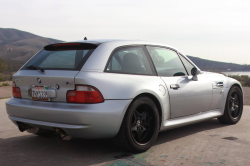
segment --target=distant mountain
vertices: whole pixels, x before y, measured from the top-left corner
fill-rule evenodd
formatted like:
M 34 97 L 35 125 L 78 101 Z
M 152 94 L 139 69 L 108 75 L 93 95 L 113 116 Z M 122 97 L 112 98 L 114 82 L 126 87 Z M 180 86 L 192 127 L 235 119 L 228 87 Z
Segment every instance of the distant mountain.
M 206 71 L 250 71 L 250 65 L 243 65 L 231 63 L 219 62 L 217 61 L 207 60 L 195 57 L 189 56 L 187 57 L 194 62 L 201 70 Z
M 15 29 L 4 28 L 0 28 L 0 57 L 6 61 L 9 65 L 11 65 L 12 70 L 15 71 L 19 69 L 22 65 L 36 53 L 46 45 L 59 42 L 63 42 L 62 41 L 43 37 L 35 35 L 31 33 L 22 31 Z
M 28 32 L 21 31 L 16 29 L 4 28 L 0 28 L 0 57 L 6 61 L 11 67 L 12 71 L 16 71 L 29 59 L 36 53 L 46 45 L 54 43 L 62 42 L 62 41 L 49 38 L 45 38 Z M 235 71 L 250 71 L 250 65 L 241 65 L 237 64 L 220 62 L 202 59 L 196 57 L 188 56 L 199 68 L 205 71 L 228 71 L 226 70 Z

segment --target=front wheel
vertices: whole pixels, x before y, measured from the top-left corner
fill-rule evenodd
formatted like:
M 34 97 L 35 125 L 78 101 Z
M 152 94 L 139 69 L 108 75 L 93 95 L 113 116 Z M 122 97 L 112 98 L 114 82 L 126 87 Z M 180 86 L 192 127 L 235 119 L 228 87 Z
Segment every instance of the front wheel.
M 119 132 L 115 138 L 114 139 L 116 144 L 120 149 L 129 151 L 134 152 L 143 152 L 149 149 L 157 139 L 159 128 L 159 114 L 156 106 L 154 102 L 149 98 L 145 96 L 144 96 L 137 98 L 130 106 L 125 115 Z
M 226 124 L 236 124 L 241 118 L 243 110 L 243 98 L 242 91 L 237 86 L 233 86 L 230 90 L 228 94 L 227 99 L 223 116 L 222 116 L 218 118 L 219 122 Z

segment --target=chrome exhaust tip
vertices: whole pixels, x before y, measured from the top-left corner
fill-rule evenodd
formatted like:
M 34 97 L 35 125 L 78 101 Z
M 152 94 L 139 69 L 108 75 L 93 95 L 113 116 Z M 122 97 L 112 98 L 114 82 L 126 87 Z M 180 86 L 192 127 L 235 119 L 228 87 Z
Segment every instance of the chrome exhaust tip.
M 18 128 L 21 132 L 23 132 L 27 130 L 28 129 L 32 128 L 32 127 L 26 124 L 19 122 L 17 122 Z
M 68 135 L 65 131 L 59 128 L 54 128 L 55 132 L 59 134 L 61 139 L 64 140 L 70 140 L 72 137 Z
M 38 133 L 40 129 L 38 128 L 30 128 L 26 130 L 28 133 L 33 133 L 34 134 Z
M 17 122 L 18 128 L 21 132 L 27 131 L 29 133 L 33 133 L 34 134 L 38 133 L 39 129 L 40 128 L 34 128 L 26 124 L 19 122 Z

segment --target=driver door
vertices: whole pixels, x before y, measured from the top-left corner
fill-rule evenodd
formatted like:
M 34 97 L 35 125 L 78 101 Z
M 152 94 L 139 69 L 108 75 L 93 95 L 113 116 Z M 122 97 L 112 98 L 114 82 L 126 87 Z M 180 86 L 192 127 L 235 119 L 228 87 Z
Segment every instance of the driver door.
M 147 46 L 147 49 L 152 59 L 158 74 L 165 83 L 169 93 L 170 102 L 171 116 L 170 114 L 171 119 L 190 115 L 195 114 L 202 112 L 208 111 L 210 107 L 212 99 L 212 89 L 210 81 L 206 77 L 201 74 L 197 76 L 199 81 L 192 80 L 194 79 L 188 74 L 192 72 L 185 70 L 193 67 L 192 64 L 187 61 L 184 57 L 180 57 L 174 50 L 162 47 Z M 187 67 L 185 68 L 183 64 L 186 64 Z

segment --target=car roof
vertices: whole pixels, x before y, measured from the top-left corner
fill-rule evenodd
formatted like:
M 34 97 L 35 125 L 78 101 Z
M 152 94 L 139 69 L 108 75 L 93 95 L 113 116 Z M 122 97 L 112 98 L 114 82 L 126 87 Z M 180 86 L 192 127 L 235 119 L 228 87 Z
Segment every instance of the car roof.
M 64 42 L 62 43 L 85 43 L 99 45 L 88 59 L 88 63 L 87 63 L 83 66 L 82 71 L 86 70 L 93 71 L 103 71 L 104 67 L 105 68 L 107 60 L 110 56 L 113 50 L 116 48 L 124 46 L 139 45 L 145 45 L 158 46 L 167 47 L 172 49 L 180 53 L 182 53 L 180 51 L 173 47 L 165 44 L 153 42 L 146 41 L 140 40 L 133 40 L 115 39 L 94 39 L 90 40 L 80 40 L 76 41 Z M 182 55 L 187 59 L 196 67 L 199 69 L 188 57 L 183 54 Z
M 139 44 L 154 45 L 168 47 L 173 49 L 176 50 L 178 50 L 169 45 L 164 44 L 160 43 L 146 41 L 140 40 L 133 40 L 117 39 L 93 39 L 91 40 L 82 40 L 66 42 L 64 43 L 71 43 L 75 42 L 80 43 L 86 43 L 95 44 L 99 45 L 105 43 L 119 43 L 121 45 L 128 45 L 129 43 L 132 44 Z
M 127 41 L 129 40 L 119 39 L 93 39 L 89 40 L 84 40 L 72 41 L 74 42 L 87 43 L 100 44 L 108 42 L 112 42 L 123 41 Z

